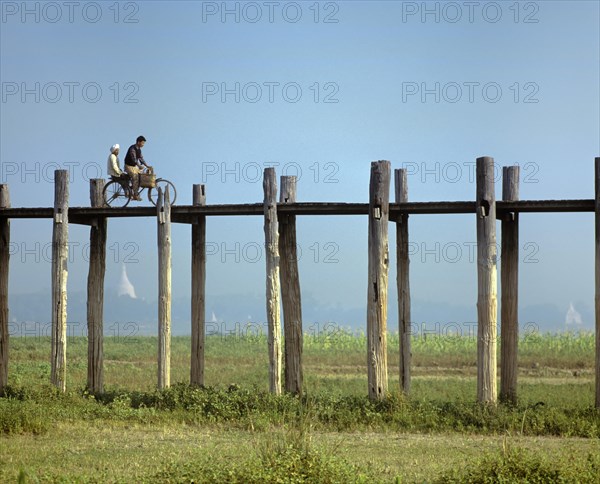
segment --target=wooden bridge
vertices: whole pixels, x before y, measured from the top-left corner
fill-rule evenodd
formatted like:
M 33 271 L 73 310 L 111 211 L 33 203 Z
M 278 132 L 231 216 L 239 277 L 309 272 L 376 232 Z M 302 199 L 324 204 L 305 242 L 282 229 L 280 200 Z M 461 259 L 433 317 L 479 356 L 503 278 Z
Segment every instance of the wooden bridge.
M 496 201 L 497 218 L 501 219 L 503 214 L 514 212 L 595 212 L 595 199 L 574 199 L 572 200 L 544 200 Z M 251 204 L 227 204 L 200 206 L 187 205 L 171 206 L 172 222 L 190 223 L 190 217 L 199 216 L 227 216 L 264 215 L 263 203 Z M 277 206 L 278 213 L 288 215 L 368 215 L 369 203 L 352 203 L 310 202 L 308 203 L 288 203 Z M 464 214 L 476 212 L 476 201 L 437 201 L 433 202 L 421 202 L 389 203 L 390 218 L 403 214 Z M 104 207 L 68 207 L 70 223 L 90 225 L 92 220 L 98 217 L 156 217 L 156 207 L 139 207 L 112 208 Z M 55 210 L 51 207 L 27 207 L 25 208 L 0 208 L 0 217 L 11 218 L 53 218 Z
M 595 197 L 588 199 L 560 200 L 519 200 L 519 166 L 503 167 L 502 200 L 495 200 L 494 160 L 484 156 L 476 162 L 476 200 L 469 201 L 408 202 L 407 171 L 399 168 L 394 173 L 395 202 L 390 204 L 391 164 L 386 160 L 371 163 L 369 203 L 300 203 L 296 201 L 296 177 L 281 177 L 280 199 L 278 204 L 275 168 L 265 168 L 263 181 L 264 203 L 206 205 L 205 185 L 193 185 L 193 205 L 171 206 L 168 191 L 159 190 L 157 207 L 109 208 L 102 205 L 103 179 L 90 180 L 91 207 L 69 207 L 68 171 L 55 171 L 55 198 L 53 207 L 10 207 L 8 185 L 0 185 L 0 392 L 8 382 L 9 343 L 8 326 L 8 292 L 10 220 L 25 218 L 53 218 L 52 259 L 52 321 L 51 382 L 62 390 L 66 390 L 66 291 L 69 223 L 90 225 L 90 254 L 88 280 L 88 388 L 94 392 L 103 392 L 103 309 L 107 219 L 113 217 L 156 217 L 157 228 L 159 292 L 158 315 L 158 388 L 164 388 L 170 385 L 171 290 L 171 223 L 189 223 L 192 231 L 191 344 L 190 384 L 204 385 L 206 249 L 206 216 L 256 216 L 264 217 L 266 260 L 266 305 L 267 311 L 270 391 L 282 393 L 282 363 L 285 358 L 284 390 L 301 394 L 303 385 L 301 296 L 296 251 L 296 216 L 339 215 L 368 215 L 367 363 L 369 396 L 374 399 L 384 398 L 388 390 L 387 360 L 388 226 L 390 221 L 395 222 L 398 308 L 398 328 L 400 335 L 400 390 L 410 393 L 410 323 L 409 244 L 408 215 L 441 214 L 474 214 L 477 227 L 478 321 L 477 400 L 483 403 L 495 403 L 497 399 L 497 288 L 496 219 L 501 220 L 501 272 L 500 399 L 514 403 L 517 398 L 518 288 L 519 213 L 595 212 L 595 308 L 596 320 L 595 405 L 600 409 L 600 158 L 595 159 Z M 281 347 L 280 293 L 283 310 L 284 352 Z

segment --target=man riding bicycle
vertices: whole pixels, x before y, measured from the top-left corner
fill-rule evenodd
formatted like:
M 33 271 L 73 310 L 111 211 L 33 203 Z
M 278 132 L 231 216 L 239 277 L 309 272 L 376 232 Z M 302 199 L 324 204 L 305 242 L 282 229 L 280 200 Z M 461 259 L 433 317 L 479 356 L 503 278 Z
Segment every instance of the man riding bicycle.
M 143 158 L 141 150 L 147 140 L 141 135 L 129 149 L 125 161 L 125 173 L 120 169 L 118 156 L 120 148 L 117 143 L 110 148 L 110 153 L 107 164 L 107 171 L 111 179 L 105 186 L 103 190 L 104 203 L 109 207 L 124 208 L 133 200 L 141 201 L 141 192 L 147 188 L 148 199 L 153 205 L 157 205 L 160 189 L 164 192 L 168 188 L 170 192 L 170 203 L 174 204 L 177 196 L 174 184 L 166 179 L 158 178 L 154 175 L 152 166 L 148 165 Z M 133 183 L 130 185 L 130 178 Z
M 151 171 L 152 167 L 146 163 L 143 157 L 141 149 L 145 145 L 146 139 L 144 136 L 138 136 L 136 143 L 130 146 L 125 157 L 125 171 L 132 178 L 133 198 L 135 200 L 141 200 L 139 193 L 139 175 L 142 171 L 142 167 L 145 167 Z

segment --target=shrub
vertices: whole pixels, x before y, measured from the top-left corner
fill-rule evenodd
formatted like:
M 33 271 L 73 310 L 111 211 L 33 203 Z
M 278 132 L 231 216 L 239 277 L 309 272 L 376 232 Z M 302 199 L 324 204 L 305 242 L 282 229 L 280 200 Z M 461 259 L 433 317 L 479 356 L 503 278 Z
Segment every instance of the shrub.
M 265 440 L 257 446 L 257 450 L 248 457 L 234 460 L 225 460 L 209 455 L 199 461 L 170 463 L 154 476 L 153 481 L 163 482 L 230 483 L 234 484 L 271 483 L 360 483 L 373 482 L 372 476 L 368 477 L 360 472 L 358 467 L 334 456 L 326 450 L 314 448 L 307 433 L 295 430 L 287 434 L 278 434 Z
M 43 406 L 37 403 L 29 402 L 21 402 L 17 400 L 7 399 L 2 399 L 0 402 L 0 432 L 6 434 L 20 434 L 24 433 L 41 434 L 45 433 L 48 429 L 50 425 L 47 412 Z
M 517 448 L 505 447 L 502 451 L 494 454 L 488 454 L 471 466 L 452 470 L 444 473 L 434 482 L 447 484 L 456 483 L 474 484 L 497 483 L 511 483 L 515 482 L 532 484 L 561 483 L 600 483 L 600 457 L 590 454 L 583 467 L 572 464 L 560 464 L 555 461 L 549 461 L 528 450 Z

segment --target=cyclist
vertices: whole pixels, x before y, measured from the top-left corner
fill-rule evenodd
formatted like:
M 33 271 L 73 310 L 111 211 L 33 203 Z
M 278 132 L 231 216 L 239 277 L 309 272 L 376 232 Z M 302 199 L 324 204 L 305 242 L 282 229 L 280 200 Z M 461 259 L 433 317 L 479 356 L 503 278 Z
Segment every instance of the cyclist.
M 132 179 L 133 191 L 133 199 L 137 200 L 141 200 L 139 193 L 139 174 L 143 165 L 148 169 L 153 168 L 144 161 L 141 149 L 145 145 L 146 139 L 144 136 L 138 136 L 136 143 L 130 146 L 125 157 L 125 170 Z

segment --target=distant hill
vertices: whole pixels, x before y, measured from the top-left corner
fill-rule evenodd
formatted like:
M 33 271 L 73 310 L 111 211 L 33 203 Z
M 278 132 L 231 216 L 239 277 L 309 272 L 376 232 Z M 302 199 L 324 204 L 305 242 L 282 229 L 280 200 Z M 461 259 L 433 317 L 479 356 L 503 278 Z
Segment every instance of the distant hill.
M 244 294 L 222 296 L 208 295 L 206 303 L 206 330 L 208 334 L 240 332 L 250 320 L 255 331 L 259 328 L 266 332 L 266 314 L 264 296 Z M 145 335 L 157 333 L 157 302 L 118 294 L 113 290 L 105 291 L 104 322 L 105 334 L 138 334 Z M 458 332 L 464 335 L 475 334 L 477 316 L 475 307 L 426 301 L 413 300 L 412 310 L 413 330 L 416 334 L 435 333 L 445 334 Z M 520 328 L 525 331 L 558 332 L 568 330 L 593 330 L 594 315 L 591 307 L 581 302 L 574 302 L 573 306 L 579 317 L 568 319 L 582 323 L 565 325 L 567 311 L 552 304 L 532 305 L 520 308 Z M 340 305 L 323 305 L 307 294 L 303 299 L 303 308 L 304 331 L 309 333 L 332 332 L 339 328 L 365 330 L 366 309 L 359 307 L 345 308 Z M 10 334 L 49 334 L 51 297 L 49 293 L 18 294 L 9 296 Z M 86 294 L 82 291 L 71 291 L 68 296 L 67 308 L 69 335 L 85 335 L 87 326 Z M 172 301 L 172 331 L 174 335 L 190 334 L 190 298 L 179 298 Z M 397 310 L 395 301 L 390 301 L 388 316 L 388 331 L 397 331 Z

